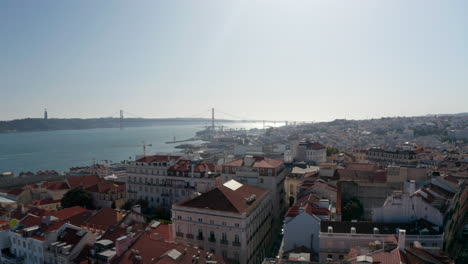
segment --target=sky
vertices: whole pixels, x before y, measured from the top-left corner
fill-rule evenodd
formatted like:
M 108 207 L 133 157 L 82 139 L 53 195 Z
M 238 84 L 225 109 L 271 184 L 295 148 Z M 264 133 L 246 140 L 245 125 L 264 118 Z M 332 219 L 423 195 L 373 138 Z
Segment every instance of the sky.
M 343 1 L 322 0 L 208 1 L 94 1 L 0 0 L 0 120 L 42 116 L 44 108 L 48 108 L 49 118 L 117 117 L 121 108 L 127 117 L 210 117 L 209 109 L 214 106 L 218 118 L 233 118 L 306 121 L 324 121 L 338 118 L 359 119 L 387 116 L 409 116 L 430 114 L 468 112 L 468 0 L 443 1 L 439 0 Z

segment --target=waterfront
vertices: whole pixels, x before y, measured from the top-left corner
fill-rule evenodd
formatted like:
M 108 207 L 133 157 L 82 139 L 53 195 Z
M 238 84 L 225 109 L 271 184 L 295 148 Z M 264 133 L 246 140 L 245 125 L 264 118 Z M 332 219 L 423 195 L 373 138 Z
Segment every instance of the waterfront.
M 153 146 L 147 148 L 147 153 L 174 151 L 177 144 L 165 144 L 166 141 L 171 141 L 175 135 L 177 140 L 193 137 L 196 132 L 204 129 L 204 123 L 189 123 L 191 124 L 163 125 L 144 127 L 131 127 L 121 130 L 114 128 L 104 128 L 84 130 L 67 130 L 0 134 L 0 173 L 4 171 L 12 171 L 17 174 L 22 171 L 55 170 L 62 172 L 74 166 L 84 166 L 92 164 L 94 158 L 99 164 L 106 160 L 114 162 L 118 162 L 123 160 L 134 159 L 135 155 L 143 154 L 142 141 Z M 223 125 L 227 128 L 243 128 L 248 129 L 262 126 L 262 123 L 231 123 Z

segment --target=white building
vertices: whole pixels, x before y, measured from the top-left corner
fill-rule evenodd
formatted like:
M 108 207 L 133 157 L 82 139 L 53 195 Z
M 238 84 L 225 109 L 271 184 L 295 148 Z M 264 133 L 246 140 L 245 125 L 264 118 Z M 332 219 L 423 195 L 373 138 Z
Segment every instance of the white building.
M 331 261 L 337 261 L 345 259 L 352 247 L 365 246 L 372 242 L 376 243 L 385 244 L 385 239 L 390 235 L 399 235 L 401 230 L 405 230 L 405 246 L 410 246 L 417 241 L 421 243 L 421 245 L 430 247 L 436 249 L 442 249 L 444 240 L 443 235 L 443 231 L 433 224 L 423 220 L 406 223 L 389 223 L 367 222 L 342 222 L 322 221 L 320 229 L 320 254 L 319 258 L 320 262 Z
M 64 224 L 60 229 L 57 235 L 57 240 L 49 244 L 44 251 L 44 258 L 46 264 L 54 264 L 58 263 L 62 264 L 75 263 L 74 259 L 75 260 L 86 246 L 90 246 L 94 244 L 96 240 L 95 234 L 82 228 L 77 227 L 69 224 Z
M 273 208 L 275 219 L 284 212 L 285 204 L 285 198 L 284 183 L 285 179 L 284 172 L 284 165 L 283 160 L 264 157 L 256 157 L 248 155 L 243 158 L 226 163 L 222 166 L 221 179 L 223 183 L 227 182 L 233 179 L 240 182 L 270 190 L 272 193 L 273 204 L 274 208 Z
M 270 191 L 231 180 L 215 188 L 192 199 L 176 203 L 172 207 L 172 217 L 175 242 L 196 246 L 222 256 L 226 259 L 243 264 L 252 263 L 261 263 L 270 245 L 271 239 L 272 205 Z
M 204 192 L 215 186 L 215 177 L 217 174 L 216 165 L 212 163 L 200 160 L 193 160 L 189 157 L 185 157 L 177 155 L 156 155 L 152 156 L 146 156 L 127 166 L 126 170 L 127 188 L 127 200 L 136 200 L 143 199 L 148 201 L 149 205 L 153 207 L 162 206 L 169 208 L 173 203 L 187 198 L 198 192 Z
M 318 165 L 321 163 L 326 162 L 326 154 L 327 154 L 325 146 L 317 142 L 303 141 L 302 141 L 297 144 L 293 144 L 292 148 L 297 148 L 292 152 L 296 154 L 294 158 L 299 161 L 313 162 Z
M 405 192 L 395 192 L 387 198 L 381 208 L 372 208 L 372 220 L 378 222 L 407 222 L 420 219 L 424 219 L 439 226 L 443 226 L 444 216 L 443 209 L 444 209 L 447 197 L 438 194 L 440 188 L 432 185 L 415 190 L 415 183 L 413 181 L 407 183 L 407 187 Z

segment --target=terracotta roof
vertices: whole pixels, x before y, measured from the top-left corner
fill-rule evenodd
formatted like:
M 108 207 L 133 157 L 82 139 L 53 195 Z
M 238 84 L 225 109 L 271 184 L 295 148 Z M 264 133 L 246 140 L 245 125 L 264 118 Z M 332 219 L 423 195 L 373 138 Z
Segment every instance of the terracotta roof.
M 157 233 L 163 237 L 164 241 L 169 242 L 170 242 L 174 241 L 173 234 L 173 225 L 171 224 L 159 224 L 156 228 L 152 228 L 152 232 L 153 232 Z
M 399 248 L 395 247 L 394 249 L 387 251 L 389 250 L 382 250 L 365 254 L 364 255 L 372 257 L 372 263 L 387 264 L 395 264 L 404 263 L 406 262 L 402 261 L 402 257 L 401 252 Z M 350 258 L 354 258 L 355 259 L 349 262 L 349 263 L 353 264 L 357 264 L 358 262 L 355 258 L 359 255 L 357 252 L 351 251 L 349 255 Z
M 106 230 L 110 227 L 118 223 L 120 219 L 119 219 L 117 211 L 111 208 L 102 208 L 95 214 L 90 217 L 83 225 L 89 228 L 97 228 L 102 230 Z
M 86 188 L 86 191 L 92 192 L 103 193 L 121 193 L 126 191 L 126 187 L 125 183 L 118 182 L 114 182 L 103 180 L 98 183 L 90 187 Z
M 276 159 L 265 157 L 259 157 L 255 156 L 254 158 L 253 156 L 254 161 L 252 165 L 252 167 L 261 168 L 276 168 L 283 164 L 283 160 L 281 159 Z M 244 161 L 244 159 L 238 159 L 224 164 L 223 166 L 227 166 L 236 167 L 245 166 Z
M 54 191 L 61 190 L 68 190 L 69 188 L 65 181 L 56 181 L 54 182 L 44 182 L 44 185 L 46 189 Z
M 232 180 L 196 197 L 195 198 L 177 203 L 180 206 L 198 208 L 242 214 L 249 212 L 251 208 L 255 206 L 258 201 L 262 200 L 264 196 L 266 196 L 269 191 L 264 189 L 245 184 L 241 184 L 241 186 L 234 190 L 226 186 L 228 184 L 236 181 Z M 249 204 L 246 199 L 255 196 L 255 200 Z
M 20 224 L 26 227 L 37 226 L 41 224 L 42 222 L 42 218 L 38 216 L 30 214 L 28 214 L 24 219 L 20 221 Z
M 116 260 L 116 263 L 124 263 L 133 264 L 137 262 L 140 263 L 163 264 L 193 264 L 193 256 L 199 256 L 197 264 L 205 264 L 210 253 L 204 250 L 185 245 L 173 243 L 164 242 L 161 237 L 151 231 L 147 231 L 135 242 L 136 243 L 123 254 L 120 258 Z M 220 264 L 225 264 L 222 258 L 216 255 L 211 255 L 211 260 L 215 261 Z M 138 262 L 137 258 L 141 258 Z
M 92 212 L 85 208 L 78 206 L 73 206 L 75 207 L 71 207 L 56 211 L 51 213 L 51 214 L 61 220 L 67 220 L 77 215 L 80 215 L 86 212 Z
M 83 187 L 81 188 L 86 189 L 95 185 L 99 183 L 102 180 L 96 175 L 89 175 L 85 176 L 81 176 L 65 178 L 71 188 L 73 189 L 79 187 Z
M 197 161 L 192 163 L 194 163 L 194 172 L 202 172 L 200 173 L 206 172 L 206 168 L 208 168 L 208 171 L 214 172 L 216 170 L 216 166 L 214 163 L 203 161 Z M 167 170 L 172 171 L 191 172 L 192 168 L 191 167 L 192 161 L 188 160 L 180 160 L 174 165 L 172 166 Z
M 23 219 L 26 215 L 31 214 L 38 216 L 41 216 L 48 215 L 52 212 L 47 210 L 36 207 L 29 206 L 25 206 L 23 207 L 21 206 L 17 208 L 10 213 L 10 218 L 19 220 Z

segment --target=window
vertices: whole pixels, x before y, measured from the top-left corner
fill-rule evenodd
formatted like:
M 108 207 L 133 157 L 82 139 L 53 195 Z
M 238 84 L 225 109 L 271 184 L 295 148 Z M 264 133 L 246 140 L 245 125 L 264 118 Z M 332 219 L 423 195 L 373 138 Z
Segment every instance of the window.
M 203 219 L 202 218 L 198 218 L 198 222 L 201 222 L 199 223 L 203 222 Z
M 223 258 L 227 258 L 228 256 L 228 255 L 226 250 L 222 250 L 222 256 Z
M 235 223 L 235 227 L 239 227 L 239 223 Z
M 179 214 L 177 217 L 178 220 L 181 220 L 182 218 Z
M 222 223 L 223 226 L 226 226 L 226 222 L 224 220 Z
M 188 220 L 191 221 L 192 221 L 192 217 L 188 217 Z
M 327 257 L 329 259 L 333 259 L 333 256 L 330 254 L 328 254 Z
M 224 232 L 222 232 L 222 240 L 225 241 L 227 240 L 227 234 Z
M 214 224 L 214 220 L 210 220 L 210 224 Z
M 241 242 L 239 240 L 239 236 L 240 235 L 236 234 L 235 235 L 234 241 L 237 243 Z

